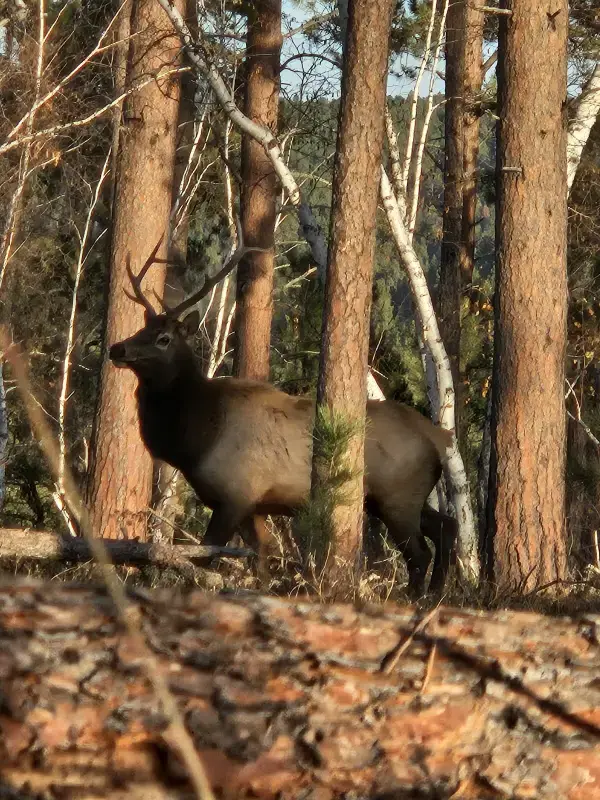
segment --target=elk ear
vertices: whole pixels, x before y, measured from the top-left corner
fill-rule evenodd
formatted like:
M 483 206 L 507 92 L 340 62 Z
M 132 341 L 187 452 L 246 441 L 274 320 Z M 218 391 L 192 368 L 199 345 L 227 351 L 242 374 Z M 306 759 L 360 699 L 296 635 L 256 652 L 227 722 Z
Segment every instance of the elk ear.
M 180 326 L 181 333 L 186 339 L 192 337 L 197 333 L 200 323 L 200 314 L 197 308 L 190 313 L 181 321 Z

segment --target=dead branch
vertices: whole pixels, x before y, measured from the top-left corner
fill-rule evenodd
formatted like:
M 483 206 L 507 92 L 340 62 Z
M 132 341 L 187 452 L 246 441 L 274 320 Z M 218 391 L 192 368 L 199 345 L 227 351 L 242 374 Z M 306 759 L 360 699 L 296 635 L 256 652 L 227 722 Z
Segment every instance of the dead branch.
M 128 540 L 103 540 L 103 544 L 112 563 L 116 565 L 171 567 L 189 569 L 190 565 L 205 559 L 220 556 L 243 558 L 254 555 L 250 549 L 195 545 L 169 545 L 162 543 L 155 544 Z M 94 557 L 88 542 L 84 538 L 63 537 L 59 534 L 45 531 L 29 531 L 18 529 L 0 528 L 0 560 L 10 558 L 29 559 L 43 561 L 67 561 L 81 563 L 92 561 Z

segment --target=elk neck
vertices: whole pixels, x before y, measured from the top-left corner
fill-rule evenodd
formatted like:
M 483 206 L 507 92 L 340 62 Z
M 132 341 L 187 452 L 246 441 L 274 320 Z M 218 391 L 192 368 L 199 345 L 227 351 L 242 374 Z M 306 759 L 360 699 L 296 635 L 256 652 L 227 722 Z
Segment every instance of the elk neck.
M 143 441 L 153 457 L 163 460 L 182 471 L 184 475 L 192 470 L 211 447 L 218 435 L 221 425 L 221 413 L 218 394 L 212 381 L 202 375 L 200 365 L 190 349 L 189 354 L 178 358 L 177 368 L 168 380 L 157 376 L 140 379 L 136 393 L 140 428 Z

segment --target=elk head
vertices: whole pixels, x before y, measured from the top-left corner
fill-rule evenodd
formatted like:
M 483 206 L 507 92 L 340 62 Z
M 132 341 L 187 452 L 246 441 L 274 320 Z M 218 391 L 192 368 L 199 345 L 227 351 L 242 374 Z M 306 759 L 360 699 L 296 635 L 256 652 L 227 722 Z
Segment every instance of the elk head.
M 163 313 L 158 312 L 142 291 L 141 284 L 150 266 L 156 263 L 169 263 L 164 259 L 158 259 L 156 255 L 163 239 L 162 235 L 137 276 L 133 273 L 128 255 L 126 268 L 133 292 L 125 291 L 128 297 L 145 309 L 145 326 L 132 336 L 111 346 L 108 356 L 115 366 L 133 370 L 140 380 L 163 386 L 172 382 L 184 364 L 188 364 L 194 357 L 188 341 L 198 329 L 201 320 L 197 308 L 179 321 L 182 314 L 197 304 L 223 279 L 231 272 L 248 251 L 262 251 L 262 248 L 244 247 L 240 229 L 238 224 L 238 245 L 235 250 L 213 277 L 206 277 L 199 289 L 176 306 L 171 308 L 158 298 Z

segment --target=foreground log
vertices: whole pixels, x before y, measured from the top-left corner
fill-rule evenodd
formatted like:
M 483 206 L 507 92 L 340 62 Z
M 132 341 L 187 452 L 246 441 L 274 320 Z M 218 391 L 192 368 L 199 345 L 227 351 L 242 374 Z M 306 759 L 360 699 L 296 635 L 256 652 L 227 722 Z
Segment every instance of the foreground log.
M 179 545 L 171 546 L 163 543 L 157 544 L 127 540 L 102 540 L 113 565 L 154 566 L 165 568 L 175 568 L 187 574 L 193 574 L 193 564 L 215 556 L 246 557 L 253 555 L 252 550 L 223 547 L 196 545 Z M 81 538 L 63 537 L 53 532 L 0 528 L 0 561 L 9 558 L 28 559 L 42 561 L 64 561 L 82 563 L 94 560 L 87 540 Z
M 186 723 L 219 798 L 250 798 L 472 798 L 498 797 L 597 800 L 600 794 L 600 614 L 573 620 L 512 612 L 487 613 L 443 608 L 425 614 L 410 608 L 356 608 L 287 601 L 257 595 L 223 596 L 193 592 L 185 595 L 133 593 L 140 605 L 143 631 L 182 708 Z M 179 798 L 191 796 L 184 772 L 169 746 L 167 723 L 142 672 L 140 655 L 119 623 L 103 590 L 59 584 L 18 584 L 0 585 L 0 797 Z

